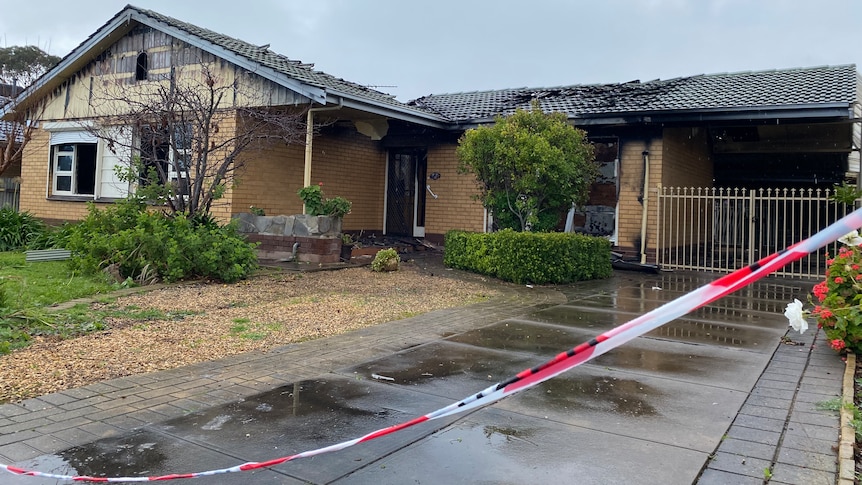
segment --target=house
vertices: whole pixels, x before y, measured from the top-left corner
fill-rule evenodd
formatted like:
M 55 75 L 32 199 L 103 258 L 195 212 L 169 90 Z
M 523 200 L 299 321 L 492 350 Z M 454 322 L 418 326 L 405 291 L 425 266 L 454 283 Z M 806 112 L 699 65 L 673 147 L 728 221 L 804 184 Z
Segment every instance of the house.
M 103 140 L 93 137 L 85 127 L 105 121 L 93 101 L 106 83 L 122 84 L 132 90 L 177 77 L 193 75 L 196 67 L 208 66 L 234 85 L 265 94 L 259 108 L 286 107 L 307 110 L 309 132 L 305 144 L 280 144 L 248 153 L 245 170 L 212 211 L 223 220 L 257 206 L 269 214 L 296 214 L 303 209 L 296 190 L 307 185 L 322 183 L 327 196 L 343 196 L 353 202 L 353 212 L 344 218 L 343 229 L 424 238 L 438 242 L 449 229 L 484 231 L 492 226 L 492 217 L 473 199 L 475 180 L 459 172 L 455 149 L 463 131 L 539 102 L 543 110 L 565 112 L 573 124 L 585 129 L 595 145 L 603 177 L 594 185 L 589 205 L 571 216 L 574 230 L 606 236 L 625 254 L 655 257 L 661 226 L 666 217 L 650 199 L 658 196 L 657 186 L 760 188 L 765 186 L 822 188 L 858 175 L 859 167 L 860 77 L 854 65 L 696 76 L 667 80 L 430 95 L 405 104 L 386 94 L 322 72 L 269 50 L 150 11 L 128 5 L 19 96 L 20 107 L 39 113 L 39 128 L 26 148 L 22 164 L 21 209 L 50 221 L 75 220 L 85 216 L 87 201 L 108 205 L 134 188 L 116 177 L 117 154 Z M 702 236 L 692 237 L 683 244 L 702 245 Z

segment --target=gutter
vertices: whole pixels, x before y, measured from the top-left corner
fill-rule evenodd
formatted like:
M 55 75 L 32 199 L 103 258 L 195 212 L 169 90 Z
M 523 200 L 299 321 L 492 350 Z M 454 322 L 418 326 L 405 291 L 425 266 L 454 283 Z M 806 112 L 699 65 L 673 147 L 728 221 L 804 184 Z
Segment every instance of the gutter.
M 339 98 L 338 104 L 337 106 L 310 108 L 307 111 L 307 120 L 305 153 L 304 174 L 303 187 L 307 187 L 311 185 L 311 177 L 313 138 L 314 114 L 316 112 L 336 110 L 340 110 L 344 105 L 343 98 Z M 305 213 L 306 209 L 305 204 L 303 204 L 302 212 Z
M 845 102 L 832 102 L 830 103 L 813 103 L 790 105 L 778 105 L 757 107 L 751 106 L 651 111 L 626 111 L 599 113 L 568 114 L 568 120 L 576 126 L 599 125 L 608 125 L 675 122 L 738 121 L 749 122 L 757 120 L 767 120 L 782 119 L 793 120 L 817 118 L 849 119 L 848 112 L 852 113 L 852 105 Z M 450 124 L 450 130 L 464 130 L 495 122 L 495 118 L 490 116 L 480 118 L 457 120 Z

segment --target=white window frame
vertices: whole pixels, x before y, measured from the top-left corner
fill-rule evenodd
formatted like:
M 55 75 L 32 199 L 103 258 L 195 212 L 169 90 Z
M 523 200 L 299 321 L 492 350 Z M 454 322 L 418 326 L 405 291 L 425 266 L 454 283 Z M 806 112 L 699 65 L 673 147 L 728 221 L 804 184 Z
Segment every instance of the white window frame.
M 75 122 L 68 121 L 42 122 L 42 128 L 50 133 L 49 154 L 49 172 L 46 178 L 45 197 L 56 196 L 99 199 L 105 197 L 112 199 L 125 197 L 129 193 L 128 184 L 117 179 L 113 172 L 120 159 L 128 159 L 128 153 L 124 154 L 126 144 L 112 150 L 108 149 L 106 141 L 93 133 L 95 125 L 87 121 Z M 77 191 L 79 166 L 79 148 L 82 144 L 94 146 L 94 185 L 92 193 L 82 193 Z M 72 160 L 71 170 L 59 170 L 60 156 L 71 156 Z M 70 190 L 58 190 L 58 180 L 63 177 L 71 178 Z M 114 131 L 113 136 L 122 137 L 128 131 L 123 127 L 108 127 L 103 129 Z M 60 147 L 71 146 L 72 150 L 60 150 Z
M 56 195 L 80 195 L 75 193 L 76 181 L 76 172 L 77 144 L 70 144 L 64 144 L 52 145 L 53 152 L 53 158 L 52 193 Z M 71 161 L 69 170 L 60 170 L 60 161 L 61 157 L 69 157 Z M 68 177 L 70 181 L 69 186 L 69 190 L 62 190 L 58 188 L 60 177 L 64 178 Z M 61 150 L 61 147 L 68 147 L 72 147 L 71 151 Z

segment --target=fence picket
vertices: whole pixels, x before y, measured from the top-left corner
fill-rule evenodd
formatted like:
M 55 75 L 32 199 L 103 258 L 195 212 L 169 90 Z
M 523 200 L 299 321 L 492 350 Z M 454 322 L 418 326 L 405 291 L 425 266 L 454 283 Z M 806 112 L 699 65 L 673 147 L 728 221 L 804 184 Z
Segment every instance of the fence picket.
M 734 188 L 707 188 L 661 187 L 657 189 L 657 237 L 656 260 L 663 268 L 729 272 L 795 242 L 806 238 L 853 210 L 851 206 L 836 203 L 830 199 L 832 192 L 828 189 L 808 189 L 766 188 L 756 189 Z M 826 253 L 833 254 L 837 251 L 837 242 L 825 250 L 811 255 L 779 271 L 777 275 L 806 278 L 823 276 L 826 268 Z

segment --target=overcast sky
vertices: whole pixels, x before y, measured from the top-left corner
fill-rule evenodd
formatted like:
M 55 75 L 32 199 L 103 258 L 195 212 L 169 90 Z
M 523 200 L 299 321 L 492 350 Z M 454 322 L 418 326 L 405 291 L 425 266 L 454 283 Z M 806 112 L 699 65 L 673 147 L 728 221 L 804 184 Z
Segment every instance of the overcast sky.
M 132 0 L 135 5 L 256 44 L 271 44 L 271 49 L 294 59 L 315 64 L 316 69 L 396 95 L 402 102 L 429 94 L 521 87 L 537 87 L 663 79 L 699 74 L 862 63 L 862 0 L 328 0 Z M 0 0 L 0 45 L 36 44 L 52 53 L 63 57 L 126 5 L 126 0 Z

